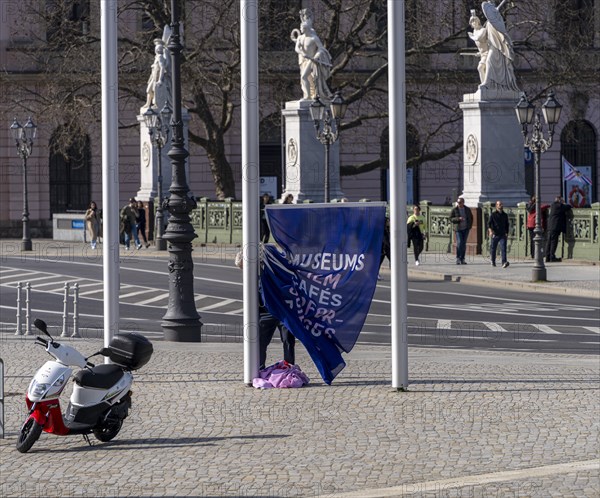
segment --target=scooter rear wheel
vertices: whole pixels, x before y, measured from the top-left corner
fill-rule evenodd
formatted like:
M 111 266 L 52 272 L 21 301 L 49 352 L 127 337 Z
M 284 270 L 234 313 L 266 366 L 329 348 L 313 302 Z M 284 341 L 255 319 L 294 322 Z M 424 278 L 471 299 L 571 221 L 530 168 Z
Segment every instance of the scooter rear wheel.
M 30 418 L 24 425 L 20 433 L 16 443 L 16 447 L 19 452 L 24 453 L 28 452 L 36 441 L 37 441 L 42 431 L 42 427 L 34 418 Z

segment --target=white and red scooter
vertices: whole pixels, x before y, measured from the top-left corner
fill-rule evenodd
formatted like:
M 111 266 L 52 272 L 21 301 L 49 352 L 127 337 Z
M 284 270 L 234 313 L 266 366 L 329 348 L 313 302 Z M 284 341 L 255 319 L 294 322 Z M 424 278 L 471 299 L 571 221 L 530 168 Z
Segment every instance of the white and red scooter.
M 35 343 L 44 346 L 46 350 L 55 360 L 46 362 L 36 373 L 28 388 L 26 402 L 29 412 L 28 417 L 21 429 L 16 445 L 18 451 L 22 453 L 29 451 L 40 435 L 42 431 L 58 435 L 82 434 L 90 445 L 88 434 L 93 433 L 98 440 L 105 442 L 112 440 L 119 432 L 131 406 L 131 387 L 133 380 L 132 370 L 137 370 L 148 362 L 153 352 L 153 347 L 150 341 L 142 335 L 133 333 L 116 334 L 108 346 L 87 358 L 71 346 L 58 343 L 51 336 L 44 321 L 36 319 L 33 324 L 49 338 L 36 337 Z M 82 368 L 75 374 L 73 390 L 68 407 L 63 417 L 59 399 L 73 371 L 71 367 Z M 87 360 L 95 355 L 102 355 L 110 358 L 112 364 L 94 365 Z

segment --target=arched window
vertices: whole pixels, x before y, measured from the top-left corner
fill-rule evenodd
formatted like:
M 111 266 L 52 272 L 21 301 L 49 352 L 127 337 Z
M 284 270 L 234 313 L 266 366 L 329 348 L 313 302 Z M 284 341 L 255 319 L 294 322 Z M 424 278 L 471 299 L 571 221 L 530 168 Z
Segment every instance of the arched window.
M 568 123 L 561 132 L 561 156 L 565 158 L 572 166 L 584 173 L 588 172 L 591 177 L 592 187 L 591 200 L 587 204 L 598 201 L 597 154 L 597 135 L 594 129 L 590 123 L 584 120 L 575 120 Z M 563 165 L 561 160 L 561 177 L 563 177 Z M 570 192 L 563 192 L 566 199 Z M 565 187 L 565 182 L 563 182 L 563 191 Z
M 51 214 L 72 211 L 85 210 L 90 200 L 90 170 L 91 160 L 90 141 L 87 135 L 74 138 L 64 153 L 57 148 L 55 143 L 61 131 L 57 130 L 52 136 L 50 144 L 49 170 L 50 204 Z
M 276 198 L 282 195 L 282 166 L 283 162 L 282 153 L 283 150 L 282 145 L 281 112 L 276 112 L 262 119 L 260 126 L 260 139 L 259 152 L 261 187 L 261 192 L 265 192 L 268 190 L 271 195 Z
M 381 200 L 389 200 L 388 190 L 389 180 L 389 129 L 387 126 L 383 131 L 380 137 L 380 143 L 381 157 L 384 164 L 381 169 Z M 406 158 L 407 162 L 420 156 L 420 144 L 418 130 L 412 125 L 407 123 L 406 132 Z M 407 176 L 412 178 L 411 184 L 407 185 L 408 194 L 412 194 L 412 199 L 408 196 L 408 203 L 418 202 L 420 198 L 419 161 L 409 167 L 407 163 Z

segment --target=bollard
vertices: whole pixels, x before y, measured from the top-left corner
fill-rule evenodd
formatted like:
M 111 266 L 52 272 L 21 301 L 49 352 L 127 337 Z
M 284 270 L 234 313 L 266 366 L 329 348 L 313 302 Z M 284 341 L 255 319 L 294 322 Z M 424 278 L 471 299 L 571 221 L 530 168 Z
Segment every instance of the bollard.
M 21 307 L 21 299 L 22 283 L 18 281 L 17 286 L 17 300 L 16 323 L 16 330 L 15 335 L 22 335 L 23 331 L 22 332 Z
M 68 316 L 68 308 L 69 288 L 69 284 L 67 282 L 64 284 L 64 288 L 63 311 L 63 320 L 61 337 L 68 337 L 68 322 L 67 324 Z
M 78 283 L 75 283 L 73 289 L 73 332 L 71 336 L 73 338 L 80 338 L 79 331 L 79 316 L 78 305 L 79 291 L 79 287 Z
M 25 336 L 32 335 L 32 334 L 30 326 L 30 300 L 31 286 L 30 282 L 27 282 L 26 285 L 25 289 L 26 303 L 26 312 L 25 319 L 26 317 L 25 332 Z

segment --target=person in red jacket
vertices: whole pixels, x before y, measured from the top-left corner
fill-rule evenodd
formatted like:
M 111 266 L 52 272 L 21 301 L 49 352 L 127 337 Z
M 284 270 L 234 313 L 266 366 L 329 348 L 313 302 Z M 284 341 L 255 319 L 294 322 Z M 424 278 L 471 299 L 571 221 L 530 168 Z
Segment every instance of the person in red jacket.
M 535 235 L 534 231 L 536 222 L 536 197 L 532 196 L 529 203 L 525 206 L 528 214 L 527 217 L 526 226 L 529 233 L 530 246 L 530 250 L 531 258 L 533 259 L 535 255 L 534 239 Z M 544 233 L 546 230 L 548 211 L 551 205 L 545 204 L 541 204 L 541 226 Z

